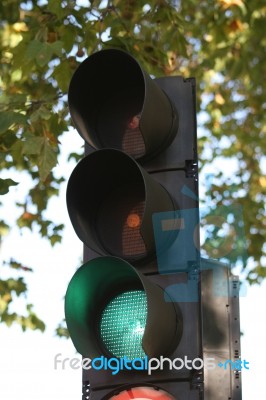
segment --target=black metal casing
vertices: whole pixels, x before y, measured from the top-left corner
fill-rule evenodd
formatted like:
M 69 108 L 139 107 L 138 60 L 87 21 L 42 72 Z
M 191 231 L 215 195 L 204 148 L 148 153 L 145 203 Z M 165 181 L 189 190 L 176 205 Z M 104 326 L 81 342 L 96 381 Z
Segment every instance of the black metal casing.
M 217 334 L 220 338 L 220 346 L 226 357 L 232 357 L 240 348 L 232 343 L 239 334 L 239 324 L 235 326 L 233 336 L 230 331 L 233 319 L 228 313 L 231 309 L 236 316 L 238 308 L 238 298 L 231 300 L 232 290 L 228 267 L 200 260 L 199 225 L 197 136 L 195 82 L 193 78 L 184 80 L 181 76 L 159 78 L 152 80 L 131 56 L 121 50 L 105 50 L 91 56 L 81 64 L 71 81 L 69 93 L 69 105 L 72 118 L 78 131 L 85 140 L 85 158 L 78 164 L 69 181 L 67 197 L 69 214 L 76 233 L 84 244 L 84 263 L 109 255 L 125 259 L 137 271 L 131 281 L 143 286 L 148 298 L 157 303 L 149 308 L 148 315 L 152 315 L 152 323 L 147 323 L 146 347 L 149 354 L 157 357 L 161 355 L 172 360 L 186 357 L 191 360 L 208 356 L 213 340 Z M 148 375 L 147 371 L 123 371 L 114 376 L 110 370 L 83 370 L 83 400 L 107 400 L 129 387 L 148 386 L 164 390 L 177 400 L 217 400 L 214 387 L 220 371 L 213 373 L 202 370 L 183 368 L 179 370 L 165 368 Z M 104 246 L 105 242 L 116 242 L 115 230 L 119 230 L 120 225 L 115 223 L 120 207 L 105 226 L 105 219 L 112 210 L 108 198 L 109 193 L 124 188 L 128 179 L 128 198 L 134 198 L 134 191 L 139 191 L 139 196 L 145 204 L 140 232 L 145 244 L 145 253 L 134 257 L 120 255 L 121 249 L 112 245 Z M 124 144 L 121 133 L 129 116 L 128 109 L 134 110 L 139 122 L 139 132 L 135 132 L 138 143 L 128 157 L 128 151 L 135 138 L 129 135 L 129 143 Z M 225 300 L 217 300 L 210 289 L 213 271 L 216 267 L 225 272 L 228 285 Z M 232 373 L 223 374 L 226 383 L 220 395 L 221 400 L 241 400 L 241 393 Z M 117 292 L 117 285 L 107 275 L 102 297 L 100 282 L 97 288 L 100 300 L 99 305 L 88 318 L 95 323 L 104 298 L 113 293 L 111 287 L 108 295 L 109 279 Z M 223 307 L 223 327 L 209 329 L 208 320 L 212 315 L 214 322 Z M 75 316 L 67 316 L 71 335 L 75 326 Z M 100 346 L 96 336 L 93 345 L 96 349 L 92 356 L 98 355 Z M 126 288 L 129 284 L 126 273 L 121 281 Z M 173 307 L 165 307 L 164 301 L 168 301 Z M 82 340 L 86 342 L 86 329 L 83 334 Z M 72 336 L 78 336 L 79 327 Z M 169 324 L 169 329 L 164 329 L 164 324 Z M 154 329 L 158 319 L 158 329 Z M 215 304 L 211 311 L 210 303 Z M 101 224 L 101 231 L 96 224 Z

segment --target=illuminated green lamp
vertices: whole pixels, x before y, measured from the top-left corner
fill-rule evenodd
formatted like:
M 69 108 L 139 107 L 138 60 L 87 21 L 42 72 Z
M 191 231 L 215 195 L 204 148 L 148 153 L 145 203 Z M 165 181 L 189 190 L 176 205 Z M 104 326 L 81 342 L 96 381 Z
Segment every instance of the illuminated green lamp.
M 70 336 L 75 347 L 82 356 L 92 358 L 103 356 L 121 358 L 125 356 L 130 359 L 147 357 L 155 357 L 168 354 L 180 339 L 182 332 L 182 314 L 171 302 L 165 300 L 163 289 L 132 267 L 128 262 L 116 257 L 107 256 L 94 259 L 86 263 L 78 269 L 70 281 L 65 298 L 65 311 L 66 321 Z
M 133 290 L 120 294 L 112 299 L 103 311 L 101 318 L 100 331 L 103 342 L 110 353 L 117 357 L 122 357 L 125 355 L 130 359 L 139 358 L 143 358 L 145 353 L 142 347 L 142 340 L 145 329 L 147 316 L 147 300 L 144 291 L 140 290 Z

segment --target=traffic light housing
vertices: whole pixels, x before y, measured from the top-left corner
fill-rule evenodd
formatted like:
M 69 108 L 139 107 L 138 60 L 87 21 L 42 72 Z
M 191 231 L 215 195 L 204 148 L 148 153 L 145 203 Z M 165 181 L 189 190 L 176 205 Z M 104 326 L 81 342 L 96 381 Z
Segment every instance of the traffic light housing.
M 199 241 L 199 228 L 195 80 L 178 77 L 151 79 L 132 56 L 120 50 L 110 49 L 93 54 L 80 64 L 71 81 L 69 91 L 69 107 L 72 119 L 79 133 L 85 141 L 85 157 L 78 163 L 69 180 L 67 191 L 67 205 L 72 225 L 84 245 L 84 262 L 71 279 L 66 295 L 65 308 L 66 321 L 73 344 L 84 359 L 96 360 L 93 368 L 83 370 L 83 399 L 100 400 L 133 398 L 167 400 L 198 400 L 204 397 L 203 368 L 181 366 L 177 368 L 154 368 L 150 375 L 145 364 L 147 359 L 164 357 L 166 361 L 203 359 L 207 346 L 202 340 L 202 298 Z M 107 361 L 115 359 L 126 362 L 116 374 Z
M 176 135 L 178 126 L 178 114 L 173 108 L 173 104 L 154 82 L 147 73 L 143 70 L 132 56 L 122 51 L 110 49 L 96 53 L 87 58 L 79 67 L 71 81 L 69 91 L 69 107 L 72 118 L 78 131 L 86 142 L 95 149 L 108 148 L 114 148 L 119 149 L 139 160 L 148 159 L 161 152 L 162 148 L 166 148 Z
M 131 359 L 147 356 L 152 357 L 157 357 L 171 352 L 180 340 L 182 333 L 182 316 L 179 308 L 170 301 L 165 301 L 164 292 L 161 287 L 152 284 L 146 276 L 137 272 L 130 264 L 119 258 L 106 256 L 94 259 L 85 264 L 76 272 L 69 285 L 66 300 L 66 317 L 71 337 L 78 352 L 85 357 L 94 358 L 106 354 L 110 357 L 121 357 L 126 356 Z M 160 323 L 158 326 L 158 313 L 160 317 Z
M 138 260 L 145 258 L 155 252 L 155 246 L 153 228 L 151 223 L 153 212 L 174 211 L 175 207 L 174 201 L 165 189 L 150 177 L 148 173 L 137 164 L 135 160 L 119 150 L 113 149 L 102 149 L 86 157 L 78 164 L 69 180 L 67 196 L 69 214 L 76 233 L 86 246 L 102 254 L 109 254 L 127 259 Z M 136 243 L 133 250 L 130 240 L 133 232 Z M 85 181 L 89 182 L 89 187 L 83 185 Z

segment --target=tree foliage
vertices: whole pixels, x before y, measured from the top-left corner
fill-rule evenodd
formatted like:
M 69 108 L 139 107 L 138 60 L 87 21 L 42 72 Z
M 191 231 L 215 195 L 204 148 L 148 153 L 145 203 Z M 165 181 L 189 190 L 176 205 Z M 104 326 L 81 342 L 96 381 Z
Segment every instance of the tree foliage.
M 237 202 L 243 206 L 246 237 L 252 268 L 247 271 L 247 279 L 251 282 L 258 282 L 266 276 L 264 248 L 265 228 L 264 210 L 266 179 L 261 170 L 265 152 L 265 107 L 266 41 L 265 34 L 266 6 L 263 0 L 167 0 L 148 1 L 138 0 L 88 1 L 2 0 L 0 6 L 0 48 L 1 52 L 0 89 L 0 169 L 24 171 L 32 178 L 32 186 L 26 197 L 16 205 L 22 210 L 16 224 L 22 229 L 38 227 L 41 235 L 49 239 L 52 245 L 61 241 L 63 226 L 46 219 L 45 212 L 50 198 L 57 195 L 63 177 L 56 177 L 52 171 L 58 160 L 60 139 L 71 123 L 68 112 L 66 95 L 72 74 L 85 57 L 102 48 L 119 48 L 130 52 L 152 76 L 180 75 L 196 77 L 200 133 L 199 154 L 201 167 L 218 158 L 222 158 L 222 168 L 214 178 L 208 194 L 214 205 L 233 205 Z M 23 326 L 23 321 L 16 316 L 8 315 L 8 306 L 14 293 L 27 292 L 22 277 L 15 281 L 10 279 L 0 281 L 0 287 L 3 321 L 17 320 Z M 9 186 L 20 184 L 10 178 L 0 179 L 0 194 L 8 196 Z M 223 173 L 229 168 L 231 159 L 235 160 L 237 168 L 229 177 Z M 35 328 L 44 328 L 31 314 L 27 317 Z M 1 236 L 8 228 L 8 224 L 3 219 L 0 223 Z

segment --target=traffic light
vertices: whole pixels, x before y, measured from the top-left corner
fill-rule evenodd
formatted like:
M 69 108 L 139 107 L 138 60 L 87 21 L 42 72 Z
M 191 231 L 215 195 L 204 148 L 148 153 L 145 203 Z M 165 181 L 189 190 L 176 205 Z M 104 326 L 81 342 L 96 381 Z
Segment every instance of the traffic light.
M 69 87 L 69 109 L 76 128 L 85 141 L 85 156 L 77 165 L 70 177 L 67 190 L 67 207 L 73 227 L 84 245 L 84 263 L 75 273 L 68 286 L 65 303 L 65 312 L 68 329 L 74 345 L 88 367 L 83 369 L 83 399 L 100 400 L 104 399 L 201 400 L 204 392 L 202 359 L 205 354 L 206 343 L 202 339 L 202 298 L 199 241 L 197 150 L 195 98 L 195 80 L 178 77 L 151 79 L 132 56 L 121 50 L 109 49 L 95 53 L 82 62 L 74 74 Z

